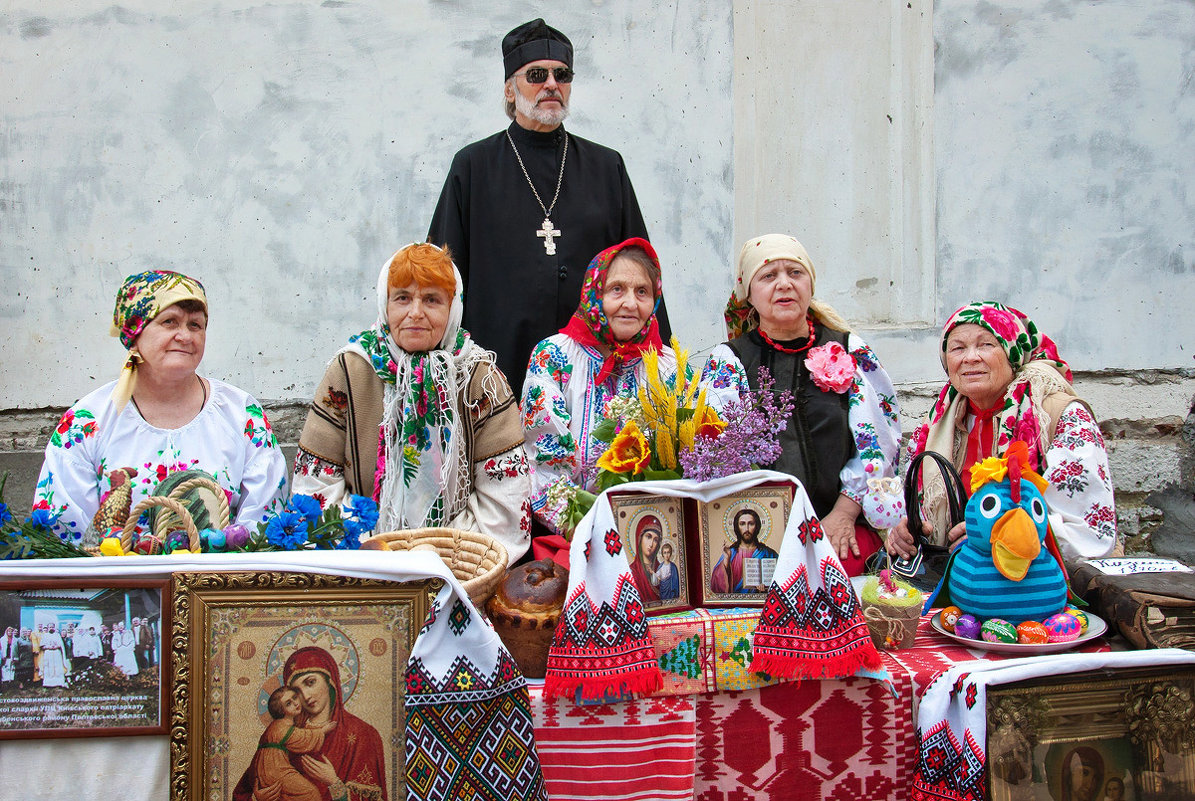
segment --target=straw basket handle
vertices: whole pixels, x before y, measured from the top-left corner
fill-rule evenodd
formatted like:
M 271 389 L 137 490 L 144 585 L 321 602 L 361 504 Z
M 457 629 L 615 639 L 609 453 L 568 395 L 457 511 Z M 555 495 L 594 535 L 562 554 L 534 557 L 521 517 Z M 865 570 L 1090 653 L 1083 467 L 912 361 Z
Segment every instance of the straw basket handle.
M 122 548 L 126 551 L 132 550 L 132 534 L 142 513 L 150 508 L 157 506 L 164 507 L 174 514 L 181 522 L 189 540 L 189 549 L 194 552 L 198 552 L 201 548 L 199 533 L 189 512 L 180 502 L 172 498 L 164 496 L 150 496 L 138 503 L 130 513 L 121 537 Z
M 168 497 L 174 500 L 181 500 L 186 493 L 194 489 L 200 488 L 207 489 L 216 500 L 216 519 L 212 521 L 215 528 L 223 529 L 228 526 L 230 515 L 227 496 L 223 488 L 210 479 L 201 476 L 197 476 L 186 481 L 174 488 L 169 495 L 160 497 Z M 168 514 L 160 517 L 154 531 L 157 536 L 163 537 L 177 526 L 172 516 Z

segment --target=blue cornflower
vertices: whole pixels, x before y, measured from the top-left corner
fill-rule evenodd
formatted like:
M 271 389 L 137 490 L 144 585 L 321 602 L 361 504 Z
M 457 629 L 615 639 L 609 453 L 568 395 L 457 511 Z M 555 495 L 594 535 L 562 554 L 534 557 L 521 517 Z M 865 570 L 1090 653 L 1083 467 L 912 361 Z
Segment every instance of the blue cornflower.
M 308 534 L 306 522 L 301 514 L 294 512 L 282 512 L 269 520 L 266 527 L 266 535 L 268 543 L 284 550 L 294 550 L 306 542 Z
M 345 522 L 346 531 L 350 526 L 358 535 L 372 531 L 377 524 L 379 516 L 377 505 L 370 497 L 350 494 L 348 503 L 345 508 L 346 517 Z
M 287 505 L 287 510 L 301 516 L 306 522 L 314 524 L 320 520 L 323 511 L 320 502 L 312 496 L 300 494 L 296 494 L 290 500 Z
M 53 514 L 47 509 L 34 509 L 29 517 L 27 522 L 35 527 L 50 530 L 57 520 L 57 516 Z
M 345 521 L 345 532 L 343 537 L 335 543 L 334 548 L 341 550 L 355 550 L 360 548 L 359 532 L 353 524 L 352 526 L 352 521 Z
M 0 503 L 0 525 L 3 525 L 12 520 L 12 515 L 6 503 Z

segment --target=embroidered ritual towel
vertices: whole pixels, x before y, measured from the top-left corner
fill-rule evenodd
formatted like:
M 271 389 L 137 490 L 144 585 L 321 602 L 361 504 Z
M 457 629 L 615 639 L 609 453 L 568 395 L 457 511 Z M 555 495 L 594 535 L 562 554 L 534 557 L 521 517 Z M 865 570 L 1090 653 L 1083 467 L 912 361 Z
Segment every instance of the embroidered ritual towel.
M 1051 676 L 1097 669 L 1195 664 L 1195 653 L 1180 649 L 1158 649 L 1146 651 L 1073 653 L 1034 656 L 995 662 L 980 660 L 955 664 L 933 680 L 922 695 L 918 713 L 916 730 L 918 753 L 911 796 L 916 801 L 983 801 L 986 797 L 986 691 L 989 686 L 1012 683 L 1041 676 Z
M 851 676 L 863 668 L 879 670 L 882 662 L 872 643 L 854 589 L 823 532 L 802 485 L 786 473 L 755 471 L 702 483 L 686 480 L 619 484 L 618 491 L 671 496 L 709 502 L 766 482 L 781 482 L 794 487 L 794 498 L 767 598 L 754 633 L 750 669 L 783 678 Z M 607 494 L 602 494 L 576 528 L 571 545 L 569 586 L 564 608 L 548 658 L 545 692 L 548 696 L 581 694 L 582 698 L 649 694 L 661 688 L 662 680 L 643 602 L 634 582 Z
M 445 563 L 431 552 L 313 551 L 307 552 L 251 553 L 29 560 L 4 563 L 4 577 L 24 579 L 51 578 L 167 577 L 174 572 L 214 571 L 316 573 L 398 581 L 438 578 L 444 583 L 414 644 L 407 668 L 405 740 L 407 799 L 450 801 L 461 798 L 492 798 L 546 801 L 526 682 L 493 629 L 487 625 Z M 166 748 L 141 756 L 135 769 L 138 776 L 169 777 L 171 768 Z M 70 771 L 77 762 L 80 771 L 79 786 L 87 786 L 95 764 L 105 764 L 111 755 L 87 752 L 55 768 Z M 166 797 L 168 787 L 131 796 Z

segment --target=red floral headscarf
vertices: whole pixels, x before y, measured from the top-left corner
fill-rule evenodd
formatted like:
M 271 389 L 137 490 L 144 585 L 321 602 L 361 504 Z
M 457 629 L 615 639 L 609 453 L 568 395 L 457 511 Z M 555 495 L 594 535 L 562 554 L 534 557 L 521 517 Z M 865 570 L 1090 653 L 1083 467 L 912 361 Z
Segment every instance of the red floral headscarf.
M 647 253 L 659 272 L 659 259 L 654 249 L 646 239 L 631 238 L 600 253 L 592 260 L 585 275 L 578 308 L 567 324 L 560 332 L 583 345 L 610 350 L 596 379 L 599 384 L 605 381 L 618 366 L 639 356 L 645 351 L 653 349 L 659 351 L 663 348 L 656 315 L 662 296 L 662 281 L 658 276 L 654 288 L 655 302 L 652 313 L 644 327 L 626 343 L 618 341 L 610 329 L 602 304 L 607 274 L 612 263 L 621 251 L 631 247 L 638 247 Z
M 1031 319 L 1017 309 L 990 300 L 968 303 L 953 313 L 942 328 L 941 359 L 945 370 L 945 353 L 950 333 L 961 324 L 976 324 L 990 332 L 1001 346 L 1013 370 L 1013 377 L 1000 403 L 992 410 L 974 409 L 967 397 L 960 394 L 949 381 L 942 388 L 928 419 L 914 431 L 910 445 L 910 456 L 930 449 L 950 458 L 964 478 L 964 486 L 969 486 L 968 474 L 971 464 L 987 456 L 1003 456 L 1014 441 L 1026 443 L 1030 468 L 1039 472 L 1044 469 L 1045 454 L 1054 434 L 1047 429 L 1050 418 L 1042 406 L 1047 397 L 1060 392 L 1075 397 L 1070 368 L 1059 356 L 1054 341 L 1039 331 Z M 940 506 L 945 496 L 936 472 L 925 473 L 925 508 L 934 516 L 941 516 Z M 969 412 L 977 416 L 969 433 L 965 423 Z M 935 533 L 943 528 L 935 521 Z

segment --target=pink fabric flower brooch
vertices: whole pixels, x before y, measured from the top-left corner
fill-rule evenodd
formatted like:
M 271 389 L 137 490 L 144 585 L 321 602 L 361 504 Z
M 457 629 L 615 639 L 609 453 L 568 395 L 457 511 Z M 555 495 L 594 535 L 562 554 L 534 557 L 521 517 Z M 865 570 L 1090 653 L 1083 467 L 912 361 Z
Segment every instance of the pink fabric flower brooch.
M 840 394 L 846 392 L 852 384 L 856 370 L 854 358 L 837 342 L 831 342 L 810 350 L 804 364 L 809 370 L 816 386 L 823 391 L 832 391 Z

